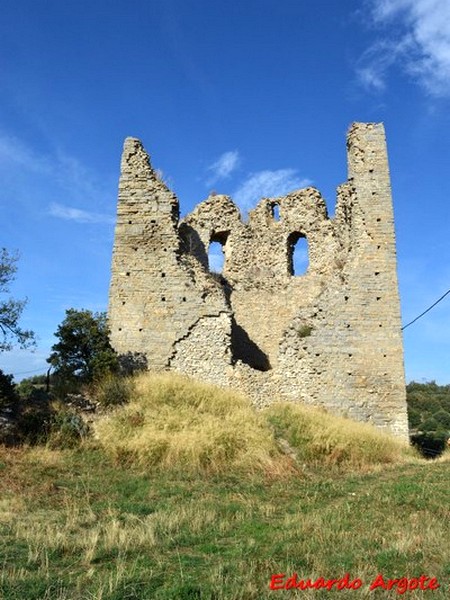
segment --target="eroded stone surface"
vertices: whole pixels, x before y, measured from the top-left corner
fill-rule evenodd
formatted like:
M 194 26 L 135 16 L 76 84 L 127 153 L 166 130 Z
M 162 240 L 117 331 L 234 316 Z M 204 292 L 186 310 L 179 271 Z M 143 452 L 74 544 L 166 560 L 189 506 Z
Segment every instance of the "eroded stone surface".
M 347 137 L 349 180 L 338 188 L 335 218 L 329 218 L 324 200 L 317 189 L 307 188 L 279 198 L 263 198 L 245 221 L 229 196 L 211 195 L 180 222 L 177 197 L 157 177 L 139 140 L 127 138 L 123 151 L 110 295 L 109 317 L 112 343 L 118 352 L 143 352 L 151 370 L 173 369 L 216 384 L 232 386 L 248 394 L 261 407 L 279 398 L 319 405 L 337 414 L 345 414 L 357 420 L 368 421 L 406 439 L 408 431 L 392 202 L 383 124 L 354 123 Z M 303 276 L 292 275 L 293 247 L 300 237 L 308 241 L 309 267 Z M 208 271 L 208 252 L 211 242 L 220 242 L 226 259 L 221 276 Z

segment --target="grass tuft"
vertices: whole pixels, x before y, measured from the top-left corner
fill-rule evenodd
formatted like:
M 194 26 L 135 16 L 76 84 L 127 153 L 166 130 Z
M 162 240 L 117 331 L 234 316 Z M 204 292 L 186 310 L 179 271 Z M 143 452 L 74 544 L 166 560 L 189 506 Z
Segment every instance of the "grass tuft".
M 92 385 L 91 392 L 94 400 L 102 406 L 108 407 L 120 405 L 129 402 L 134 392 L 134 380 L 130 377 L 125 377 L 115 374 L 109 374 L 97 381 Z

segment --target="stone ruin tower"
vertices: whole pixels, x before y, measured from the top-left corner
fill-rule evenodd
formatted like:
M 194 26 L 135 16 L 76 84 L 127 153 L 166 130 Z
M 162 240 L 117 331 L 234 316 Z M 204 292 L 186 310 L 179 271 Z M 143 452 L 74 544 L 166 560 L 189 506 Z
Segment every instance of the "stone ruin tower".
M 322 406 L 328 411 L 371 423 L 407 440 L 408 432 L 399 298 L 397 281 L 395 239 L 389 172 L 383 124 L 353 123 L 348 133 L 348 181 L 338 188 L 335 216 L 331 219 L 319 190 L 309 187 L 278 198 L 263 198 L 245 221 L 230 197 L 213 194 L 180 221 L 178 200 L 152 168 L 148 156 L 139 140 L 127 137 L 122 157 L 117 219 L 112 264 L 109 312 L 112 345 L 119 353 L 136 352 L 146 354 L 150 370 L 174 370 L 202 380 L 243 391 L 260 407 L 279 399 Z M 306 237 L 310 264 L 304 276 L 293 275 L 293 253 L 296 242 Z M 207 250 L 213 241 L 221 243 L 225 261 L 221 275 L 209 271 Z

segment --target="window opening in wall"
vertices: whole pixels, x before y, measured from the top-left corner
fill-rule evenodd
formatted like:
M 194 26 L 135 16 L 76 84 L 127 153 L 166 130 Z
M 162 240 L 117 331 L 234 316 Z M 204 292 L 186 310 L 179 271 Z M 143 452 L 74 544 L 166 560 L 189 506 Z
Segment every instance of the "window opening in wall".
M 225 265 L 225 259 L 224 248 L 228 238 L 229 231 L 223 231 L 221 232 L 216 232 L 211 236 L 208 252 L 208 264 L 210 272 L 215 273 L 222 273 Z
M 280 219 L 280 209 L 278 204 L 276 203 L 275 203 L 271 205 L 271 212 L 272 216 L 275 221 L 279 221 Z
M 308 242 L 305 235 L 294 231 L 288 238 L 288 271 L 291 276 L 300 276 L 305 274 L 309 266 Z
M 222 273 L 224 265 L 224 256 L 223 247 L 221 243 L 217 241 L 212 241 L 209 246 L 208 255 L 208 263 L 210 271 L 216 273 Z

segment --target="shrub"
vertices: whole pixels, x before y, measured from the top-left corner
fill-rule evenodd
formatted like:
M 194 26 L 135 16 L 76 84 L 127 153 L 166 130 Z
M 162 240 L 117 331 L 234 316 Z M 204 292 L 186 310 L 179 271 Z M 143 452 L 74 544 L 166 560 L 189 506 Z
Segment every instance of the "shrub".
M 123 376 L 130 376 L 147 370 L 148 367 L 147 358 L 145 354 L 138 352 L 133 352 L 129 351 L 129 352 L 122 354 L 118 355 L 118 367 L 119 373 Z
M 53 414 L 47 435 L 47 445 L 52 449 L 61 449 L 78 447 L 82 441 L 89 433 L 89 428 L 80 415 L 68 410 L 60 408 Z
M 47 382 L 47 376 L 44 374 L 23 379 L 22 381 L 18 383 L 16 388 L 18 393 L 19 397 L 23 400 L 38 398 L 42 398 L 46 392 Z
M 414 435 L 411 438 L 412 443 L 420 452 L 425 458 L 436 458 L 442 454 L 446 450 L 448 435 L 443 432 L 432 432 L 428 433 L 422 433 Z
M 303 324 L 298 327 L 296 331 L 297 331 L 298 336 L 301 338 L 309 337 L 313 331 L 313 327 L 312 326 L 307 324 Z
M 47 394 L 43 393 L 37 398 L 28 399 L 20 401 L 20 410 L 17 421 L 17 441 L 30 444 L 45 443 L 50 430 L 54 411 Z
M 129 402 L 132 396 L 134 388 L 134 381 L 129 377 L 123 377 L 113 374 L 109 374 L 94 383 L 91 389 L 94 400 L 103 406 L 116 406 Z
M 12 402 L 17 401 L 18 397 L 15 384 L 13 382 L 13 375 L 9 374 L 5 374 L 0 368 L 0 408 L 4 407 Z

